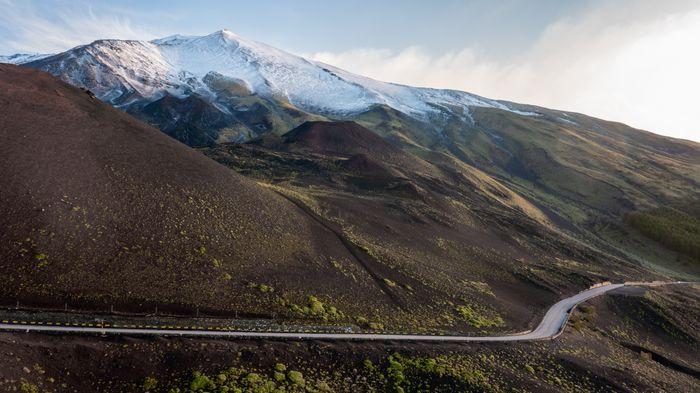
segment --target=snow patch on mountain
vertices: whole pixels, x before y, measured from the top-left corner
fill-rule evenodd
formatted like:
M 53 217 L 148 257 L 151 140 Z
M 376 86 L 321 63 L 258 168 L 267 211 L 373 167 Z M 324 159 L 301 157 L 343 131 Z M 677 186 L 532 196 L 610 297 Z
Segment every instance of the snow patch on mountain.
M 51 56 L 50 54 L 26 53 L 24 54 L 16 54 L 7 56 L 3 55 L 0 55 L 0 63 L 4 63 L 13 64 L 17 65 L 37 60 Z
M 262 97 L 287 101 L 298 108 L 311 113 L 329 116 L 345 116 L 363 112 L 376 105 L 386 105 L 411 116 L 425 120 L 448 113 L 458 113 L 470 120 L 469 107 L 490 107 L 530 116 L 536 113 L 518 111 L 500 102 L 461 91 L 413 87 L 379 81 L 351 73 L 329 65 L 313 61 L 237 35 L 226 29 L 206 36 L 199 37 L 176 35 L 150 41 L 100 40 L 50 57 L 32 58 L 17 58 L 17 62 L 42 69 L 60 77 L 70 83 L 90 89 L 102 99 L 118 106 L 126 106 L 143 101 L 152 102 L 168 94 L 183 98 L 195 93 L 215 104 L 217 96 L 203 80 L 208 74 L 214 73 L 242 81 L 252 93 Z

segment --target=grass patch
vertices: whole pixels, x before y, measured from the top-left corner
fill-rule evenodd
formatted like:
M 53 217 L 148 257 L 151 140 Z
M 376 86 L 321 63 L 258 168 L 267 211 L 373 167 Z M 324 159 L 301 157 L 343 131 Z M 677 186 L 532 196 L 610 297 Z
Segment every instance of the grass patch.
M 326 381 L 319 379 L 306 377 L 301 371 L 291 370 L 284 373 L 285 366 L 281 372 L 278 363 L 272 370 L 247 370 L 240 368 L 232 367 L 222 371 L 215 375 L 208 375 L 199 371 L 194 372 L 185 387 L 176 387 L 169 390 L 170 393 L 194 393 L 215 392 L 219 393 L 248 392 L 264 393 L 275 392 L 332 392 L 331 388 Z
M 153 390 L 157 387 L 158 382 L 156 378 L 150 376 L 145 378 L 143 383 L 142 386 L 143 390 L 147 392 Z
M 261 292 L 264 293 L 270 293 L 274 292 L 274 288 L 271 286 L 264 284 L 259 284 L 251 282 L 247 284 L 249 288 L 257 289 Z
M 455 307 L 455 311 L 462 317 L 464 321 L 468 323 L 468 324 L 477 328 L 490 327 L 494 327 L 503 326 L 504 322 L 502 318 L 497 315 L 489 317 L 476 310 L 470 305 L 461 305 Z
M 445 356 L 429 357 L 416 357 L 396 353 L 376 359 L 376 364 L 368 358 L 350 372 L 339 370 L 330 373 L 311 367 L 300 367 L 292 370 L 280 364 L 267 368 L 247 367 L 243 368 L 233 367 L 209 374 L 197 370 L 187 379 L 175 381 L 176 385 L 169 389 L 169 393 L 197 393 L 210 392 L 215 393 L 250 392 L 300 392 L 315 393 L 357 391 L 387 392 L 472 391 L 487 392 L 496 390 L 486 373 L 478 364 L 465 358 Z
M 287 306 L 289 310 L 296 314 L 308 317 L 312 317 L 326 321 L 327 320 L 337 320 L 346 318 L 345 314 L 336 308 L 336 307 L 325 304 L 314 296 L 307 296 L 307 304 L 303 306 L 289 302 L 283 299 L 279 300 L 283 305 Z
M 491 288 L 488 283 L 484 282 L 474 281 L 464 281 L 462 282 L 470 288 L 480 293 L 495 297 L 495 296 Z
M 640 232 L 645 236 L 660 243 L 669 249 L 688 256 L 696 260 L 700 260 L 700 221 L 693 212 L 698 209 L 697 207 L 689 209 L 690 213 L 667 207 L 662 207 L 641 212 L 637 212 L 626 215 L 624 219 L 626 223 Z M 700 203 L 694 203 L 693 206 L 697 205 L 700 206 Z

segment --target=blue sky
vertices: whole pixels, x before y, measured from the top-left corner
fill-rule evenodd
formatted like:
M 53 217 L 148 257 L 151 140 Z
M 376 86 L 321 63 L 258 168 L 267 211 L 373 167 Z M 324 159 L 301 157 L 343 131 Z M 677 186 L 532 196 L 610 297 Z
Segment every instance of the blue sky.
M 379 47 L 399 50 L 409 46 L 421 45 L 434 54 L 466 46 L 476 46 L 495 56 L 512 53 L 532 42 L 547 25 L 561 17 L 573 14 L 599 1 L 593 0 L 568 1 L 546 0 L 510 0 L 498 2 L 483 0 L 437 0 L 331 1 L 311 0 L 277 1 L 104 1 L 0 0 L 0 7 L 4 1 L 7 7 L 70 29 L 74 18 L 108 19 L 113 38 L 131 37 L 134 32 L 143 33 L 151 38 L 178 33 L 183 34 L 202 35 L 224 28 L 245 36 L 296 52 L 309 52 L 353 49 L 359 47 Z M 43 49 L 51 51 L 64 49 L 73 44 L 69 39 L 63 47 L 58 43 L 49 45 L 24 40 L 15 23 L 8 23 L 1 27 L 0 54 Z M 110 34 L 109 28 L 103 33 Z
M 356 0 L 344 1 L 297 0 L 293 1 L 209 1 L 205 7 L 193 7 L 189 1 L 179 2 L 158 1 L 150 2 L 129 2 L 133 10 L 156 15 L 166 8 L 168 17 L 162 19 L 158 27 L 164 31 L 182 31 L 193 34 L 206 34 L 215 26 L 225 27 L 241 35 L 251 37 L 289 50 L 307 52 L 349 49 L 374 46 L 397 49 L 412 45 L 420 45 L 435 53 L 470 44 L 482 45 L 484 49 L 495 49 L 493 53 L 512 50 L 533 40 L 542 28 L 555 19 L 584 5 L 586 1 L 574 2 L 547 0 L 537 2 L 522 0 L 510 0 L 497 4 L 492 1 L 463 1 L 458 0 L 428 1 L 405 0 L 365 1 Z
M 0 0 L 0 54 L 23 52 L 56 52 L 100 38 L 149 39 L 175 34 L 202 35 L 225 28 L 243 36 L 378 79 L 407 84 L 464 90 L 490 97 L 576 111 L 629 124 L 671 136 L 700 140 L 700 129 L 695 118 L 695 94 L 700 88 L 700 54 L 691 48 L 700 48 L 700 0 L 577 0 L 473 0 L 275 1 L 118 1 Z

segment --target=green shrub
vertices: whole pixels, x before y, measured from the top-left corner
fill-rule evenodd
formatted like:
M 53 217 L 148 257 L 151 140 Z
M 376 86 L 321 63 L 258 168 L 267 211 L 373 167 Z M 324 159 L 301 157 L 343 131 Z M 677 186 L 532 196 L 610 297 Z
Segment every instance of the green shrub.
M 278 382 L 283 382 L 286 378 L 285 374 L 282 372 L 275 371 L 273 375 L 274 379 Z
M 144 390 L 145 391 L 149 391 L 155 389 L 157 385 L 158 381 L 153 377 L 150 376 L 145 378 L 143 383 L 142 386 Z
M 250 288 L 257 288 L 260 292 L 265 293 L 267 293 L 274 292 L 274 288 L 268 285 L 264 284 L 259 284 L 251 282 L 249 282 L 247 286 Z
M 455 307 L 455 311 L 469 324 L 477 328 L 488 327 L 502 326 L 504 324 L 503 319 L 499 316 L 495 316 L 490 318 L 478 312 L 472 307 L 468 305 L 461 305 Z
M 301 372 L 292 370 L 287 373 L 287 378 L 295 385 L 301 386 L 305 386 L 306 382 Z
M 333 389 L 329 386 L 327 382 L 323 381 L 319 381 L 314 384 L 315 391 L 318 392 L 325 392 L 323 393 L 329 392 L 327 393 L 333 392 Z
M 21 381 L 20 384 L 20 392 L 25 393 L 39 393 L 39 389 L 37 386 L 26 381 Z
M 200 372 L 196 371 L 193 373 L 193 377 L 190 383 L 190 389 L 195 392 L 212 390 L 216 388 L 215 383 L 208 377 Z
M 314 297 L 313 296 L 309 296 L 309 307 L 312 313 L 316 315 L 321 315 L 325 314 L 325 309 L 323 304 Z
M 384 329 L 384 325 L 380 323 L 376 322 L 370 322 L 368 325 L 370 329 L 377 330 L 382 330 Z
M 388 359 L 387 376 L 392 382 L 396 388 L 400 388 L 401 384 L 403 384 L 405 380 L 404 369 L 404 365 L 400 362 L 401 358 L 396 354 L 394 355 L 390 355 Z
M 255 385 L 260 383 L 264 380 L 263 379 L 259 374 L 250 372 L 243 379 L 243 383 L 248 386 L 249 386 Z
M 314 296 L 308 296 L 307 299 L 308 304 L 302 307 L 298 305 L 288 302 L 283 303 L 293 312 L 302 315 L 316 317 L 324 320 L 345 318 L 345 315 L 335 307 L 324 305 L 319 299 Z

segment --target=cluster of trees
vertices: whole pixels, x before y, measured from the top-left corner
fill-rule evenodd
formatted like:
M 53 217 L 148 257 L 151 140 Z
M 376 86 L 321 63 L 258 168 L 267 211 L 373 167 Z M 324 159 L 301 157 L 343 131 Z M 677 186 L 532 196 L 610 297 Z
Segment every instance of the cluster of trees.
M 693 205 L 683 211 L 668 207 L 663 207 L 642 212 L 629 213 L 625 218 L 626 223 L 634 228 L 646 236 L 662 244 L 671 250 L 684 254 L 700 261 L 700 221 L 698 211 Z

